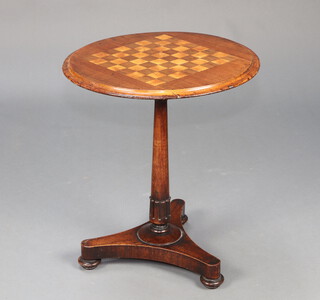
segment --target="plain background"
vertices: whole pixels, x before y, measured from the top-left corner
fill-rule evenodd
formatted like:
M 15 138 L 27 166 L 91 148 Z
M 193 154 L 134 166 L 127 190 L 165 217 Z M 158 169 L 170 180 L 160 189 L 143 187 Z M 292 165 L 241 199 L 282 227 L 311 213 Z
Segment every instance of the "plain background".
M 0 106 L 0 229 L 1 239 L 0 298 L 5 300 L 48 299 L 176 299 L 180 297 L 187 299 L 320 299 L 319 241 L 320 151 L 319 85 L 320 57 L 319 19 L 320 1 L 293 1 L 141 0 L 130 1 L 116 0 L 66 1 L 2 0 L 0 10 L 1 33 Z M 62 74 L 61 66 L 66 56 L 75 50 L 96 40 L 124 34 L 165 30 L 198 32 L 222 36 L 244 44 L 255 51 L 261 59 L 261 72 L 250 82 L 230 91 L 198 98 L 169 101 L 169 113 L 171 196 L 186 199 L 189 220 L 185 228 L 196 243 L 221 259 L 225 282 L 218 290 L 207 290 L 201 285 L 198 275 L 185 270 L 159 263 L 128 260 L 106 260 L 94 271 L 83 271 L 77 264 L 81 240 L 122 231 L 146 221 L 148 217 L 148 198 L 150 190 L 153 101 L 120 99 L 94 93 L 71 84 Z

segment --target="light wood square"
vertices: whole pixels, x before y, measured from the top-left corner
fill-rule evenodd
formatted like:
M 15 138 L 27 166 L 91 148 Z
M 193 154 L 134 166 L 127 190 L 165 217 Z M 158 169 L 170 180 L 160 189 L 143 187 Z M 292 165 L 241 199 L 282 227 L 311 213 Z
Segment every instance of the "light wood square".
M 115 65 L 107 68 L 113 71 L 119 71 L 123 69 L 124 69 L 126 68 L 120 65 Z
M 198 59 L 191 61 L 192 63 L 200 65 L 203 64 L 207 63 L 209 61 L 202 59 Z
M 161 52 L 153 54 L 152 55 L 152 56 L 157 58 L 161 58 L 169 56 L 168 54 Z
M 198 52 L 194 54 L 191 55 L 197 58 L 202 58 L 208 56 L 208 54 L 202 52 Z
M 224 59 L 220 59 L 212 61 L 215 65 L 216 64 L 221 65 L 226 63 L 229 62 L 228 60 Z
M 171 69 L 175 71 L 182 71 L 187 69 L 187 67 L 180 65 L 176 65 L 170 68 Z
M 91 63 L 99 65 L 107 62 L 107 60 L 101 59 L 96 59 L 94 60 L 90 60 Z
M 137 42 L 135 44 L 142 46 L 150 45 L 152 42 L 145 40 Z
M 137 72 L 132 72 L 134 73 L 130 73 L 126 75 L 129 76 L 133 78 L 137 78 L 145 76 L 143 73 Z
M 161 40 L 165 40 L 173 38 L 172 37 L 168 35 L 164 34 L 156 37 L 154 37 Z
M 129 54 L 122 52 L 118 52 L 111 55 L 118 58 L 121 58 L 129 56 Z
M 187 76 L 187 74 L 180 72 L 175 72 L 175 73 L 168 75 L 171 77 L 177 79 Z
M 160 78 L 166 75 L 160 72 L 155 72 L 147 75 L 153 78 L 157 78 L 155 79 Z
M 138 59 L 131 61 L 132 63 L 137 64 L 142 64 L 148 62 L 145 60 L 141 59 Z
M 150 62 L 158 65 L 159 64 L 163 64 L 167 62 L 166 60 L 160 59 L 155 59 L 157 60 L 153 60 Z
M 171 63 L 179 65 L 182 64 L 186 63 L 187 61 L 183 59 L 178 59 L 171 61 Z
M 150 69 L 154 71 L 161 71 L 167 69 L 167 68 L 161 65 L 156 65 L 149 68 Z
M 131 55 L 138 58 L 142 58 L 148 56 L 148 54 L 141 52 L 139 52 L 137 53 Z
M 193 70 L 197 72 L 199 72 L 209 69 L 205 66 L 201 65 L 197 65 L 197 66 L 190 68 Z
M 228 54 L 221 52 L 215 52 L 213 55 L 213 56 L 221 58 L 227 56 L 228 56 Z
M 100 58 L 108 56 L 110 54 L 103 52 L 98 52 L 100 53 L 96 53 L 91 56 L 94 56 Z
M 179 52 L 174 54 L 171 56 L 178 58 L 182 58 L 188 56 L 188 54 Z

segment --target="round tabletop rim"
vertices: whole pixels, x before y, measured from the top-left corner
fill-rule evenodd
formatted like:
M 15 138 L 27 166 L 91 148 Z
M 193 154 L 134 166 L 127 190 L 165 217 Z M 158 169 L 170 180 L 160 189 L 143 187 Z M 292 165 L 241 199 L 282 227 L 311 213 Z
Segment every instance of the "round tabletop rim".
M 258 56 L 251 49 L 244 45 L 226 38 L 208 34 L 192 32 L 172 31 L 161 31 L 157 32 L 149 32 L 129 34 L 106 38 L 88 44 L 80 48 L 68 55 L 64 62 L 62 67 L 64 75 L 72 82 L 77 85 L 88 90 L 99 93 L 124 98 L 161 100 L 197 97 L 220 92 L 239 86 L 252 79 L 258 72 L 260 68 L 260 61 Z M 247 69 L 236 77 L 229 80 L 197 87 L 193 87 L 177 89 L 136 89 L 113 86 L 105 83 L 91 81 L 86 78 L 72 69 L 70 62 L 71 58 L 79 51 L 94 44 L 115 38 L 120 38 L 140 35 L 144 34 L 182 34 L 201 35 L 222 40 L 229 43 L 245 48 L 247 52 L 252 55 L 251 63 Z

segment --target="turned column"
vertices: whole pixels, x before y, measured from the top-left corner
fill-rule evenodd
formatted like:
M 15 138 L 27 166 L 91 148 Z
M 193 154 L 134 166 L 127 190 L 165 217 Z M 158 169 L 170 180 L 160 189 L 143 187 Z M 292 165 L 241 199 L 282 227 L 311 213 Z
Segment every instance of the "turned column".
M 155 100 L 154 113 L 153 149 L 152 170 L 152 178 L 150 202 L 150 222 L 152 223 L 151 230 L 157 233 L 165 233 L 168 229 L 168 223 L 170 220 L 170 206 L 169 183 L 168 145 L 168 133 L 167 110 L 167 100 Z
M 168 147 L 168 136 L 167 113 L 167 100 L 155 100 L 154 117 L 153 148 L 152 171 L 152 178 L 150 202 L 149 222 L 138 229 L 137 234 L 138 239 L 145 244 L 157 246 L 167 246 L 178 242 L 184 235 L 182 229 L 175 225 L 170 223 L 170 209 L 169 180 Z M 186 216 L 181 216 L 184 222 L 187 220 Z

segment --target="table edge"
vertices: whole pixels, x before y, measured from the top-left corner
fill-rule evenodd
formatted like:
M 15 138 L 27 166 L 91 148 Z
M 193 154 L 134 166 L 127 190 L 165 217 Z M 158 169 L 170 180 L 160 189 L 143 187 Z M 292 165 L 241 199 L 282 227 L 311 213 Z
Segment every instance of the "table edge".
M 92 82 L 83 77 L 72 69 L 70 66 L 70 59 L 74 52 L 79 51 L 77 50 L 70 54 L 65 60 L 62 67 L 63 73 L 70 81 L 79 86 L 94 92 L 123 98 L 140 99 L 156 99 L 158 100 L 175 99 L 197 97 L 220 92 L 234 88 L 245 83 L 253 78 L 258 73 L 260 66 L 260 61 L 257 55 L 250 49 L 245 46 L 252 53 L 253 59 L 249 67 L 241 74 L 235 78 L 230 78 L 229 80 L 209 85 L 197 87 L 171 90 L 154 90 L 130 89 L 117 87 L 105 84 Z

